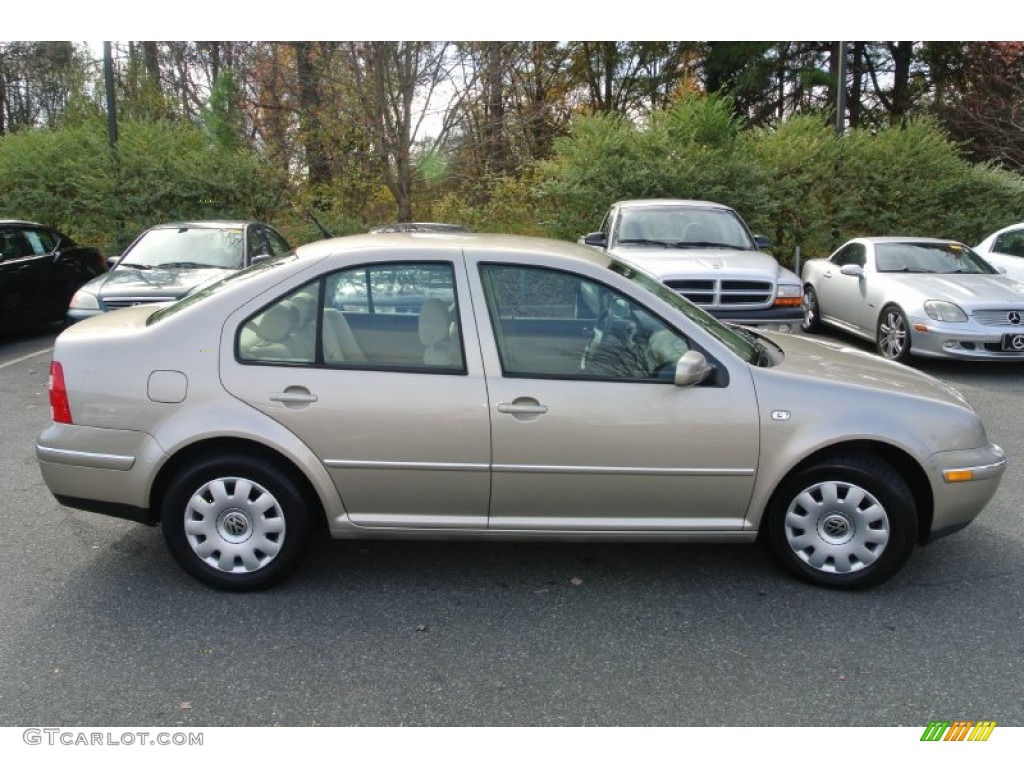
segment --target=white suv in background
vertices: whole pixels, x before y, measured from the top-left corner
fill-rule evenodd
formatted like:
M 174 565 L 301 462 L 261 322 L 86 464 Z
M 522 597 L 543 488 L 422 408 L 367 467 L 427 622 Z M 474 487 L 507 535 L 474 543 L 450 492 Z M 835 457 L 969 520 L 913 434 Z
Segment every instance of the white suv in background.
M 721 320 L 783 331 L 796 330 L 802 318 L 802 286 L 798 276 L 780 265 L 774 257 L 759 250 L 771 245 L 765 237 L 753 235 L 736 211 L 727 206 L 711 202 L 673 199 L 652 199 L 615 202 L 606 214 L 600 230 L 581 237 L 580 242 L 606 251 L 654 274 L 665 284 Z

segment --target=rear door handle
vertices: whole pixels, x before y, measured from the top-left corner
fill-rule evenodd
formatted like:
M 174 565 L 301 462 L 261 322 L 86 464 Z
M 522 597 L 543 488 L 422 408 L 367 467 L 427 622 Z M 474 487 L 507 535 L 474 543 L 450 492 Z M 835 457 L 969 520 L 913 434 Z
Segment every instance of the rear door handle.
M 318 397 L 303 387 L 288 387 L 282 392 L 277 392 L 269 394 L 269 399 L 286 405 L 303 405 L 313 403 L 318 401 Z

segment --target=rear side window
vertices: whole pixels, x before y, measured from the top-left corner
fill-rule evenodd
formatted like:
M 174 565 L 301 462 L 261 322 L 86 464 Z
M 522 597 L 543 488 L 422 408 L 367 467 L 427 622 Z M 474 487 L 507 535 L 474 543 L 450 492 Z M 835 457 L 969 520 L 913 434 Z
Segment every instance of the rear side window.
M 397 263 L 368 265 L 339 271 L 298 289 L 261 310 L 242 325 L 237 342 L 238 359 L 242 362 L 418 372 L 465 373 L 460 319 L 454 285 L 452 264 Z

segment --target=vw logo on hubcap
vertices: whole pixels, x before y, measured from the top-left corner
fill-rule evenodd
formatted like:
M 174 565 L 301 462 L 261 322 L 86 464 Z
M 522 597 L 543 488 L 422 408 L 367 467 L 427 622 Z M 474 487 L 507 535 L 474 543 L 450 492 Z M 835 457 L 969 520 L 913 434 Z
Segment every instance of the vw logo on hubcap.
M 236 543 L 243 541 L 248 538 L 251 533 L 251 524 L 249 518 L 242 512 L 238 510 L 230 510 L 222 515 L 219 526 L 221 533 L 225 540 Z
M 818 528 L 819 534 L 828 544 L 835 545 L 843 544 L 852 538 L 854 533 L 853 528 L 849 520 L 844 516 L 840 514 L 831 514 L 826 516 L 819 521 Z

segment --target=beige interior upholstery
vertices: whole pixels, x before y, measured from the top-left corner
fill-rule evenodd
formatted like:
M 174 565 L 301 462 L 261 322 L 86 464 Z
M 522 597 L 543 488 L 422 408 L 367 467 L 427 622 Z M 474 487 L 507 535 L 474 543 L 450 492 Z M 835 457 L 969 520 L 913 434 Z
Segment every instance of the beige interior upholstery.
M 452 320 L 446 303 L 435 297 L 424 301 L 421 307 L 418 324 L 420 341 L 424 346 L 423 362 L 428 365 L 447 366 L 453 365 L 452 352 L 452 345 L 450 334 Z
M 352 362 L 364 362 L 368 359 L 355 337 L 343 313 L 339 310 L 327 307 L 324 311 L 323 336 L 324 358 L 327 363 Z

